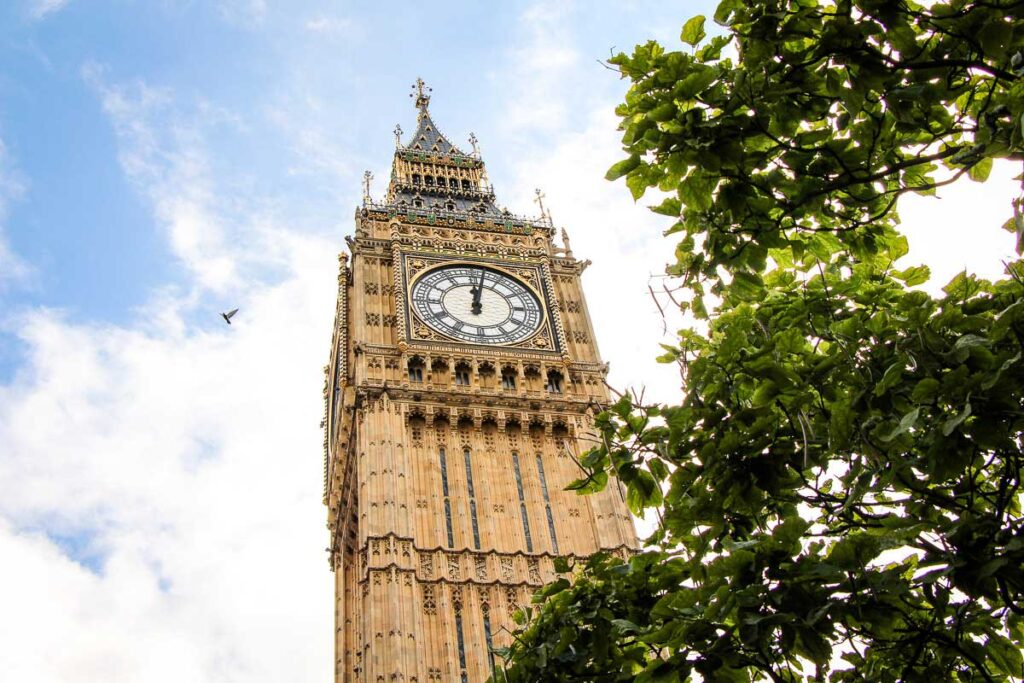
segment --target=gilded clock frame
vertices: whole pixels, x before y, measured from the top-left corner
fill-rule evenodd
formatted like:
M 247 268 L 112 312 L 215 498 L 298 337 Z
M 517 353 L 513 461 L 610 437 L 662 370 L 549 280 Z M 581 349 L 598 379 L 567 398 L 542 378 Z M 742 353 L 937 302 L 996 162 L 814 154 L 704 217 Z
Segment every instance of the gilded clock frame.
M 401 277 L 404 282 L 401 305 L 405 313 L 405 336 L 407 343 L 420 345 L 453 344 L 482 349 L 503 349 L 511 351 L 527 351 L 544 354 L 562 354 L 561 347 L 553 317 L 552 304 L 554 293 L 548 291 L 543 262 L 525 261 L 513 265 L 534 271 L 538 287 L 532 283 L 520 273 L 511 270 L 507 262 L 495 261 L 485 258 L 468 258 L 462 254 L 446 258 L 444 254 L 401 251 Z M 426 324 L 416 313 L 412 304 L 412 290 L 419 279 L 438 268 L 453 266 L 477 267 L 481 265 L 510 277 L 529 291 L 540 303 L 541 319 L 535 331 L 528 336 L 511 344 L 484 344 L 471 342 L 447 335 Z M 413 334 L 414 323 L 422 324 L 441 339 L 420 339 Z M 410 276 L 409 261 L 415 259 L 426 261 L 424 265 Z M 544 334 L 549 345 L 539 348 L 531 345 L 538 336 Z

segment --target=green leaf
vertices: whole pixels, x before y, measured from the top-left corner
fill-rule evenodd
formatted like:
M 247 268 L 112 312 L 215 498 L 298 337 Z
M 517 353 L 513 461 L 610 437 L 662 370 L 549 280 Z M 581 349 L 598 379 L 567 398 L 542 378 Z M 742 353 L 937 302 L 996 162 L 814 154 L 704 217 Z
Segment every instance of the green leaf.
M 932 403 L 941 385 L 939 381 L 933 378 L 929 377 L 921 380 L 915 386 L 911 396 L 912 400 L 916 403 Z
M 971 415 L 972 408 L 970 402 L 967 402 L 962 410 L 956 416 L 945 421 L 943 425 L 942 432 L 943 436 L 948 436 Z
M 680 37 L 681 41 L 692 46 L 696 46 L 706 35 L 704 28 L 705 21 L 705 17 L 701 15 L 697 15 L 688 20 L 683 26 Z
M 615 180 L 627 174 L 638 166 L 641 160 L 639 155 L 634 154 L 628 158 L 618 162 L 611 167 L 605 175 L 605 179 L 610 181 Z
M 693 72 L 689 74 L 677 83 L 672 94 L 681 99 L 690 99 L 694 98 L 702 92 L 718 78 L 715 70 L 711 68 L 702 66 L 695 66 Z
M 977 182 L 983 182 L 987 180 L 991 171 L 993 164 L 993 159 L 986 156 L 970 167 L 968 174 L 971 179 Z
M 986 644 L 986 652 L 1003 673 L 1013 677 L 1021 677 L 1024 673 L 1024 657 L 1018 647 L 1006 637 L 996 634 L 991 634 Z
M 896 437 L 909 432 L 915 425 L 920 413 L 920 407 L 917 407 L 903 415 L 898 424 L 887 434 L 881 437 L 882 442 L 892 442 Z
M 901 271 L 897 271 L 893 272 L 893 277 L 903 281 L 907 286 L 911 287 L 923 284 L 929 280 L 930 276 L 930 269 L 926 266 L 921 265 L 908 268 Z

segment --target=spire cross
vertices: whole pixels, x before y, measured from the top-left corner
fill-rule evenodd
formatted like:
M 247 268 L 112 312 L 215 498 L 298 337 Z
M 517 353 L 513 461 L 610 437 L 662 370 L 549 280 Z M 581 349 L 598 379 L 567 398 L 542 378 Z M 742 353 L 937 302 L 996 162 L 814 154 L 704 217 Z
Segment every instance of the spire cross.
M 471 132 L 468 140 L 472 147 L 472 154 L 475 156 L 479 156 L 478 141 L 477 136 L 476 138 L 475 133 Z
M 401 136 L 403 131 L 399 123 L 395 128 L 394 131 L 396 147 L 401 146 Z
M 552 220 L 550 214 L 546 211 L 543 202 L 543 198 L 546 196 L 539 188 L 535 190 L 536 197 L 535 202 L 538 203 L 541 213 L 541 218 L 546 219 L 550 226 L 552 224 Z
M 363 199 L 364 203 L 371 203 L 370 192 L 370 183 L 374 176 L 370 170 L 365 170 L 363 178 Z
M 432 88 L 428 87 L 421 78 L 418 78 L 412 88 L 414 92 L 409 95 L 415 98 L 415 106 L 425 113 L 425 111 L 430 101 L 430 97 L 428 93 L 432 91 Z

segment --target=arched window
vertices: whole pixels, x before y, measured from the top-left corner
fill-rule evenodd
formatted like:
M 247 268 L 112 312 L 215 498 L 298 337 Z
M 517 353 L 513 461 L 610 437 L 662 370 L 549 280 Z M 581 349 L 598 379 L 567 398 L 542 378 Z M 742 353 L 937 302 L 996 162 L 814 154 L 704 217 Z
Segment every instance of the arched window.
M 518 453 L 514 452 L 512 454 L 513 467 L 520 506 L 521 519 L 523 527 L 527 550 L 529 552 L 533 552 L 532 534 L 530 528 L 526 504 L 522 479 L 522 475 Z
M 552 544 L 553 554 L 559 555 L 559 550 L 558 541 L 552 512 L 543 463 L 543 459 L 541 453 L 536 453 L 536 463 L 544 501 L 549 532 Z
M 455 384 L 459 386 L 470 386 L 470 366 L 463 362 L 458 362 L 455 367 Z
M 467 487 L 470 505 L 471 519 L 474 542 L 475 549 L 480 550 L 480 539 L 477 515 L 477 511 L 470 449 L 467 446 L 463 451 L 464 460 L 467 482 Z
M 442 481 L 442 490 L 445 508 L 447 540 L 449 548 L 454 546 L 450 495 L 447 471 L 446 451 L 444 447 L 439 448 L 439 459 Z
M 507 367 L 502 369 L 501 379 L 502 377 L 502 388 L 506 390 L 516 390 L 516 372 L 514 368 Z
M 478 380 L 482 388 L 489 389 L 494 389 L 494 381 L 495 369 L 493 364 L 488 361 L 481 361 L 478 366 L 477 374 Z
M 539 367 L 530 365 L 524 369 L 524 377 L 527 391 L 539 391 L 541 387 L 541 376 Z
M 421 183 L 422 179 L 420 175 L 421 174 L 412 174 L 412 183 L 416 185 L 422 184 Z
M 555 370 L 548 371 L 547 378 L 546 391 L 555 394 L 562 394 L 562 385 L 563 379 L 561 373 Z
M 424 364 L 422 360 L 418 358 L 412 358 L 408 364 L 408 373 L 410 382 L 423 382 L 423 370 Z
M 468 190 L 471 188 L 470 181 L 467 179 L 462 179 L 461 182 L 461 186 L 463 190 Z

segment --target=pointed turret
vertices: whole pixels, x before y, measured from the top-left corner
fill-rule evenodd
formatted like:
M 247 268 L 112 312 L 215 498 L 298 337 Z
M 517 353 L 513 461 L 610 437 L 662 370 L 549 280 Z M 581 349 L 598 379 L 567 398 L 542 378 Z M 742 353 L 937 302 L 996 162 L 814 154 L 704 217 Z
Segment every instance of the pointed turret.
M 476 151 L 476 137 L 471 135 L 470 142 L 475 152 L 467 154 L 455 146 L 436 126 L 429 113 L 430 89 L 418 78 L 411 95 L 419 112 L 416 130 L 406 144 L 401 140 L 401 128 L 396 128 L 396 149 L 386 203 L 390 208 L 421 208 L 441 212 L 505 215 L 495 204 L 493 188 L 488 185 L 484 163 Z

